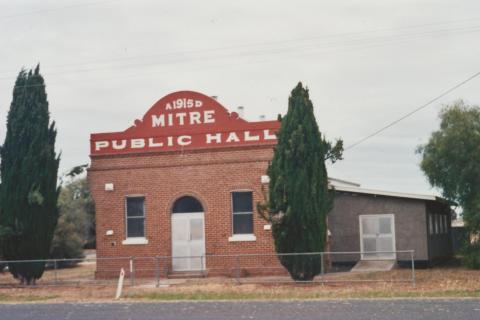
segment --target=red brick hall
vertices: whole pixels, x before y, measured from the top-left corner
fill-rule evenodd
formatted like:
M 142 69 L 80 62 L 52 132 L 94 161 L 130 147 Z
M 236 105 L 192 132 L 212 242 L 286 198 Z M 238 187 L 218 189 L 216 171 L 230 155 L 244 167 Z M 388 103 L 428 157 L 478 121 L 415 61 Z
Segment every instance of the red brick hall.
M 105 260 L 100 258 L 123 257 L 153 257 L 149 259 L 134 259 L 134 267 L 137 273 L 153 273 L 153 263 L 161 264 L 161 273 L 204 271 L 210 274 L 232 272 L 235 263 L 242 265 L 242 272 L 253 272 L 279 265 L 275 258 L 262 259 L 252 258 L 234 262 L 231 255 L 247 253 L 274 253 L 274 248 L 269 225 L 256 213 L 256 203 L 264 200 L 262 189 L 269 183 L 266 174 L 268 163 L 272 158 L 279 121 L 248 122 L 240 117 L 238 113 L 229 111 L 214 99 L 200 93 L 189 91 L 181 91 L 167 95 L 154 104 L 140 120 L 135 120 L 133 126 L 121 132 L 91 134 L 91 165 L 88 176 L 96 207 L 97 255 L 100 259 L 97 265 L 97 276 L 117 276 L 120 267 L 131 268 L 127 259 Z

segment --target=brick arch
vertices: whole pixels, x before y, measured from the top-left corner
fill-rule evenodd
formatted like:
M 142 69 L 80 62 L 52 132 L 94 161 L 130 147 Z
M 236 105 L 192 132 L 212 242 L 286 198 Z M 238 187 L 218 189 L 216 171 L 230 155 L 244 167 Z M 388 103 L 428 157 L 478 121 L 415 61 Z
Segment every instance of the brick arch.
M 204 214 L 206 215 L 208 208 L 205 201 L 201 195 L 199 193 L 191 191 L 184 191 L 186 192 L 181 192 L 175 193 L 169 202 L 167 206 L 167 209 L 168 215 L 172 215 L 173 207 L 176 201 L 181 198 L 187 196 L 193 197 L 194 198 L 198 201 L 199 201 L 202 206 Z

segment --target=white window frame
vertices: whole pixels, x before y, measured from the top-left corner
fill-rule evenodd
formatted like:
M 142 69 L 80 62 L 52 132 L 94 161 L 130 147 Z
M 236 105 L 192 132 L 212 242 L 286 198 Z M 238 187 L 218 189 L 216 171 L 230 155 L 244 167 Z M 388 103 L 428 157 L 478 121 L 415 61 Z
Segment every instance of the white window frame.
M 362 217 L 370 218 L 371 217 L 391 217 L 392 240 L 393 250 L 393 258 L 385 259 L 388 260 L 395 260 L 397 259 L 397 255 L 396 250 L 397 252 L 396 243 L 396 232 L 395 227 L 396 229 L 395 218 L 395 214 L 391 213 L 387 214 L 362 214 L 358 216 L 359 230 L 360 244 L 361 260 L 380 260 L 376 257 L 370 258 L 365 257 L 363 253 L 364 251 L 363 238 L 363 234 Z
M 253 190 L 249 189 L 236 189 L 230 191 L 231 218 L 231 234 L 233 235 L 228 238 L 229 242 L 248 241 L 256 241 L 256 237 L 254 233 L 255 232 L 254 225 L 254 216 L 253 197 L 254 193 Z M 252 195 L 252 212 L 242 212 L 234 213 L 233 206 L 233 194 L 238 192 L 250 192 Z M 252 233 L 246 234 L 235 234 L 234 231 L 234 215 L 236 214 L 251 214 L 252 216 Z
M 435 223 L 433 221 L 433 214 L 429 213 L 428 216 L 428 234 L 430 235 L 435 234 Z
M 148 240 L 145 235 L 146 235 L 146 218 L 145 201 L 146 197 L 142 194 L 130 194 L 125 196 L 124 201 L 124 211 L 125 211 L 124 215 L 125 221 L 124 219 L 125 231 L 125 238 L 122 242 L 123 245 L 135 245 L 148 244 Z M 128 209 L 127 202 L 129 198 L 143 198 L 143 216 L 141 216 L 143 219 L 143 237 L 128 237 Z M 132 218 L 140 218 L 140 216 L 129 217 Z

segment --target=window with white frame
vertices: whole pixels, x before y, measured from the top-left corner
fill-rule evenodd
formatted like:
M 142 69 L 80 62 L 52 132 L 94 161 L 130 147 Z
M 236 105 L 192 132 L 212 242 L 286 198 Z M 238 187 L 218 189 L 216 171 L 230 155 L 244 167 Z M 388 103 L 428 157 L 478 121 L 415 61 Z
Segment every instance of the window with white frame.
M 444 215 L 443 218 L 444 218 L 445 232 L 446 233 L 448 233 L 449 232 L 448 219 L 447 215 Z
M 144 237 L 145 235 L 144 229 L 145 229 L 144 223 L 145 217 L 145 210 L 144 206 L 145 198 L 142 196 L 127 196 L 126 199 L 126 234 L 127 238 L 135 238 Z
M 435 234 L 439 234 L 439 221 L 438 217 L 440 217 L 436 214 L 434 215 L 435 229 Z
M 250 191 L 235 191 L 231 193 L 232 199 L 232 231 L 234 235 L 241 234 L 253 234 L 253 193 Z
M 429 214 L 429 233 L 430 235 L 434 234 L 434 230 L 433 215 L 431 214 Z
M 441 216 L 440 215 L 436 215 L 437 222 L 438 226 L 438 234 L 442 234 L 443 233 L 442 224 Z

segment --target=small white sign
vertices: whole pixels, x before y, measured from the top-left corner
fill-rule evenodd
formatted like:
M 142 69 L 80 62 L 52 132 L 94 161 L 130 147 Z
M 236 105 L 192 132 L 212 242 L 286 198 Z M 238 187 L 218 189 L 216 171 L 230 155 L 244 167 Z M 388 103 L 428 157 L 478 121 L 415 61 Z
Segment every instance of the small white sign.
M 261 178 L 261 182 L 262 184 L 266 184 L 270 182 L 270 177 L 267 175 L 262 175 Z
M 116 294 L 115 299 L 119 299 L 121 297 L 123 285 L 125 274 L 125 272 L 123 268 L 121 268 L 118 282 Z
M 264 225 L 264 228 L 263 226 L 264 230 L 271 230 L 271 224 L 266 224 L 268 225 Z
M 110 236 L 114 234 L 114 231 L 112 230 L 107 230 L 106 233 L 107 236 Z
M 105 186 L 105 191 L 114 191 L 114 184 L 112 183 L 106 183 Z

